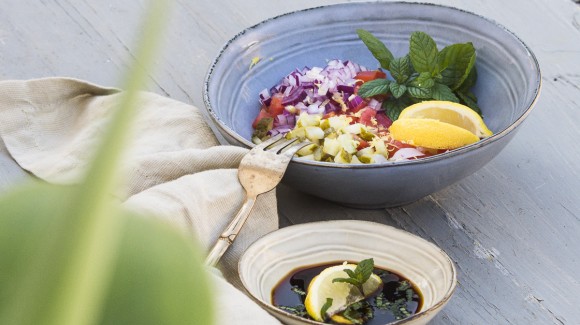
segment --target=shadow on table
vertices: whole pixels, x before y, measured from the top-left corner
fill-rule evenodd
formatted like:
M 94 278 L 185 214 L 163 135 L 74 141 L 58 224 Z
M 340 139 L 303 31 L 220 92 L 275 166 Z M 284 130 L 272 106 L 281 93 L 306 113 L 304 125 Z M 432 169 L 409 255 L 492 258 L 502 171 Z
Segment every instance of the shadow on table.
M 281 183 L 277 189 L 277 196 L 280 227 L 309 222 L 332 220 L 349 220 L 353 219 L 371 221 L 377 222 L 397 227 L 397 222 L 394 221 L 386 209 L 369 210 L 357 209 L 342 206 L 338 204 L 309 195 L 293 189 Z

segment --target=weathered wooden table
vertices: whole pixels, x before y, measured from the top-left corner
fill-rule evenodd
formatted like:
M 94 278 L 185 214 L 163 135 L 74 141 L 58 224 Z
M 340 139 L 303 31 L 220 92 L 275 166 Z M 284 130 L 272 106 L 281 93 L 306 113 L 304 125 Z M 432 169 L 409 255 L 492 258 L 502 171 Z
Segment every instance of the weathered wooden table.
M 576 124 L 580 119 L 580 5 L 571 0 L 497 0 L 475 1 L 439 0 L 431 2 L 458 7 L 493 19 L 517 34 L 536 54 L 543 72 L 543 90 L 538 104 L 515 138 L 498 157 L 478 172 L 456 184 L 417 202 L 400 208 L 381 210 L 357 210 L 341 207 L 281 186 L 278 191 L 281 225 L 328 219 L 362 219 L 380 222 L 404 229 L 436 243 L 448 253 L 458 266 L 459 284 L 455 295 L 441 314 L 434 320 L 433 324 L 580 324 L 580 204 L 580 132 Z M 0 0 L 0 79 L 24 79 L 51 76 L 70 76 L 109 86 L 120 86 L 120 78 L 133 54 L 134 36 L 146 1 L 32 0 Z M 239 31 L 269 17 L 298 9 L 340 2 L 327 0 L 262 1 L 178 0 L 156 69 L 150 73 L 151 90 L 200 107 L 204 106 L 201 97 L 202 83 L 210 62 L 224 43 Z M 0 144 L 0 190 L 30 177 L 17 166 Z

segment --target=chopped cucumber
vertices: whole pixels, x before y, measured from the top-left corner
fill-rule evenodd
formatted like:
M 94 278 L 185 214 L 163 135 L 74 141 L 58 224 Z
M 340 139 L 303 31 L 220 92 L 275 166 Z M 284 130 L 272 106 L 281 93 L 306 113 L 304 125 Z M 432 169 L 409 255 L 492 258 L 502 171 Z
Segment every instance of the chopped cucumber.
M 347 126 L 344 128 L 344 131 L 352 134 L 359 134 L 363 131 L 361 130 L 365 127 L 363 125 L 359 123 L 355 123 Z
M 347 133 L 338 136 L 337 140 L 338 140 L 342 148 L 343 149 L 350 154 L 352 154 L 356 153 L 358 144 L 358 141 L 355 141 L 352 135 Z
M 344 150 L 345 149 L 341 149 L 334 159 L 334 162 L 339 163 L 347 164 L 351 162 L 351 159 L 352 155 Z
M 308 126 L 304 128 L 305 130 L 306 138 L 307 138 L 312 141 L 314 141 L 319 140 L 324 138 L 324 132 L 320 127 L 314 126 Z
M 330 127 L 334 128 L 334 129 L 339 131 L 348 126 L 350 123 L 352 119 L 346 116 L 342 115 L 338 116 L 333 116 L 328 119 Z
M 341 146 L 340 142 L 336 139 L 325 138 L 324 141 L 323 148 L 323 152 L 332 156 L 336 156 L 340 150 Z

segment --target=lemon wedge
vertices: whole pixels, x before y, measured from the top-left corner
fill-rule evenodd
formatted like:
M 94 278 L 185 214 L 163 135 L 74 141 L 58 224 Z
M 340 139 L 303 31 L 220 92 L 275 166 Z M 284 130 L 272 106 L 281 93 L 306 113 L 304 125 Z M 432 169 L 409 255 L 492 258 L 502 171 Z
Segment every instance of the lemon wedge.
M 408 118 L 402 119 L 398 118 L 389 128 L 391 134 L 394 139 L 400 141 L 416 146 L 437 149 L 455 149 L 479 141 L 479 137 L 467 130 L 460 127 L 433 119 L 426 119 Z
M 458 103 L 447 101 L 424 101 L 412 105 L 405 108 L 399 115 L 399 119 L 406 119 L 410 118 L 417 119 L 432 119 L 451 124 L 469 131 L 476 135 L 479 139 L 494 135 L 485 124 L 480 115 L 467 106 Z
M 347 308 L 349 305 L 362 300 L 373 293 L 381 287 L 382 279 L 373 273 L 363 285 L 363 294 L 354 286 L 348 283 L 332 281 L 337 278 L 347 278 L 348 276 L 344 269 L 355 270 L 356 264 L 344 264 L 326 268 L 312 280 L 308 288 L 304 304 L 307 312 L 315 321 L 324 321 L 327 317 L 331 317 Z M 326 311 L 326 315 L 321 315 L 321 310 L 328 298 L 332 299 L 332 304 Z

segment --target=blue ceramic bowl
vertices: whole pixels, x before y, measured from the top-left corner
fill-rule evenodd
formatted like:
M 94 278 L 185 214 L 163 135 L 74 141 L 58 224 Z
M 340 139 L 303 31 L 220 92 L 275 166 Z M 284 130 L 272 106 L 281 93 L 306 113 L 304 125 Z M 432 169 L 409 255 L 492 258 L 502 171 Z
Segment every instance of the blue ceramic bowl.
M 448 44 L 472 42 L 476 48 L 478 79 L 473 92 L 478 96 L 485 122 L 495 134 L 477 143 L 421 160 L 364 165 L 349 165 L 293 159 L 282 181 L 298 190 L 348 206 L 364 208 L 378 208 L 398 206 L 412 202 L 450 185 L 475 172 L 497 155 L 511 139 L 536 102 L 541 86 L 541 76 L 537 60 L 531 51 L 519 38 L 502 26 L 481 16 L 454 8 L 430 4 L 397 2 L 373 2 L 369 3 L 347 3 L 297 11 L 269 19 L 239 33 L 224 46 L 210 68 L 205 81 L 203 92 L 206 108 L 227 141 L 235 145 L 251 147 L 252 122 L 259 110 L 258 94 L 262 89 L 274 86 L 287 74 L 297 67 L 312 66 L 324 66 L 329 59 L 352 60 L 373 69 L 379 65 L 356 34 L 356 29 L 366 29 L 382 40 L 396 57 L 408 53 L 408 40 L 412 31 L 424 31 L 433 37 L 440 49 Z M 262 59 L 250 69 L 251 60 L 257 57 Z

